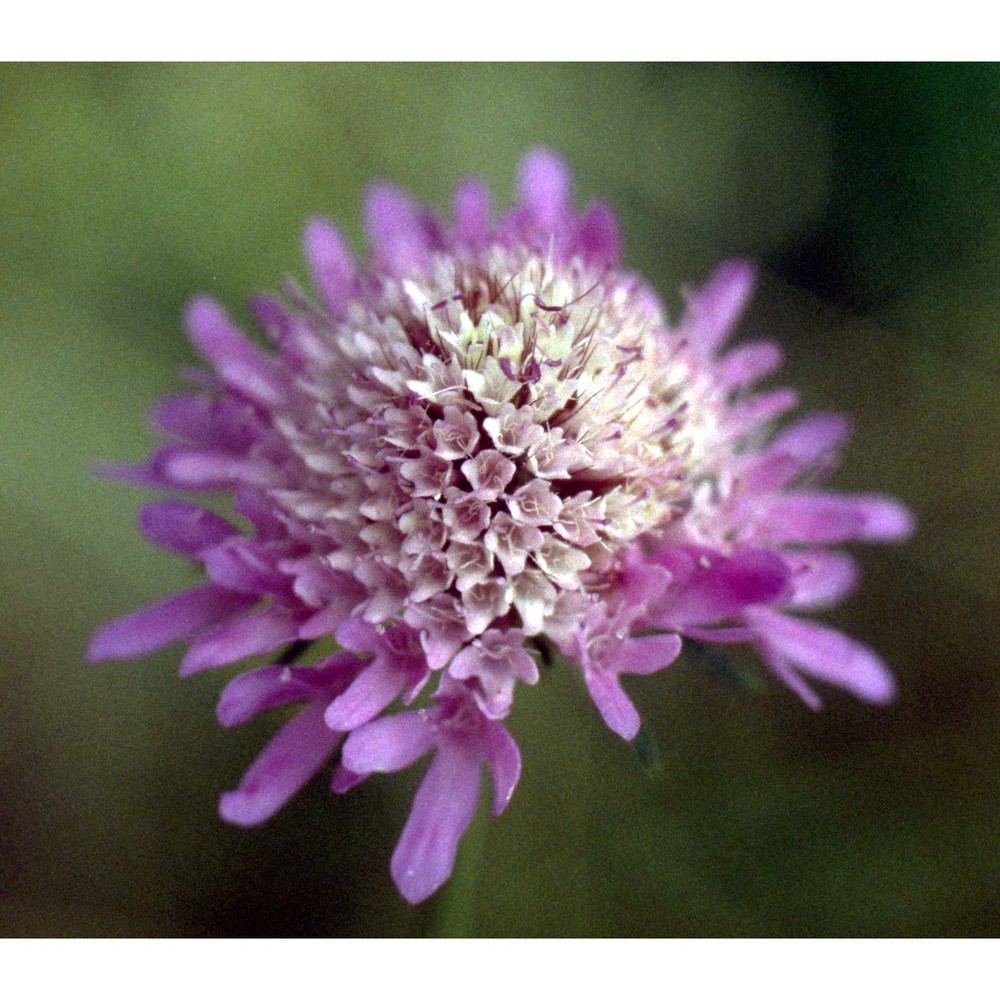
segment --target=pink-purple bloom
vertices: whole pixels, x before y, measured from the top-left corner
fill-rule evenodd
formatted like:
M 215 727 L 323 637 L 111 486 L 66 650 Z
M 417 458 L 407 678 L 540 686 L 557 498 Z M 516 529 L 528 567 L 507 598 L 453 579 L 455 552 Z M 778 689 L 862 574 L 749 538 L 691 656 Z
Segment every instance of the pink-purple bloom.
M 671 323 L 650 287 L 620 268 L 616 219 L 602 204 L 574 211 L 567 168 L 548 152 L 535 152 L 523 163 L 518 204 L 495 221 L 484 186 L 471 180 L 457 188 L 449 225 L 391 187 L 375 187 L 367 200 L 370 258 L 361 266 L 333 225 L 314 219 L 304 233 L 314 297 L 289 284 L 283 298 L 255 298 L 254 315 L 273 348 L 258 348 L 211 299 L 197 298 L 186 313 L 191 340 L 212 369 L 155 408 L 152 422 L 167 440 L 141 467 L 109 466 L 106 474 L 175 494 L 225 493 L 231 500 L 233 521 L 180 498 L 151 502 L 140 512 L 140 528 L 152 543 L 202 564 L 207 582 L 101 628 L 90 649 L 90 660 L 133 658 L 175 642 L 187 643 L 181 675 L 266 655 L 274 664 L 238 675 L 223 691 L 217 717 L 227 727 L 272 709 L 300 706 L 219 806 L 223 818 L 243 826 L 264 822 L 336 755 L 331 788 L 342 794 L 375 772 L 396 771 L 431 756 L 390 868 L 405 899 L 420 903 L 449 877 L 460 838 L 474 816 L 484 764 L 492 782 L 494 813 L 507 807 L 520 773 L 520 753 L 505 725 L 520 684 L 536 684 L 553 647 L 572 663 L 609 728 L 630 741 L 641 724 L 620 678 L 659 671 L 676 658 L 684 641 L 754 644 L 769 669 L 813 708 L 820 705 L 816 684 L 833 684 L 875 704 L 893 698 L 894 680 L 869 647 L 803 616 L 836 603 L 853 588 L 857 573 L 844 542 L 903 540 L 913 527 L 909 512 L 888 497 L 843 495 L 821 488 L 849 431 L 842 417 L 815 413 L 774 432 L 775 422 L 797 403 L 792 390 L 754 388 L 782 362 L 780 349 L 768 341 L 725 347 L 752 289 L 753 269 L 743 261 L 726 264 L 688 300 L 680 323 Z M 316 658 L 315 642 L 338 651 Z

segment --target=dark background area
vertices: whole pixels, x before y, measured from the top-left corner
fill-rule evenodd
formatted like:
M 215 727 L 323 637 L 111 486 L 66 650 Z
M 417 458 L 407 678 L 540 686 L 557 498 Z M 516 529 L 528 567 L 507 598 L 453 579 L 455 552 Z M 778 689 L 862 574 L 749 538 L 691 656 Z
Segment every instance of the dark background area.
M 1000 68 L 980 65 L 628 65 L 127 65 L 0 65 L 0 413 L 0 569 L 3 573 L 0 792 L 0 932 L 9 935 L 767 935 L 994 936 L 1000 929 L 997 550 L 1000 339 Z M 188 297 L 209 290 L 244 320 L 248 295 L 305 272 L 298 241 L 310 214 L 330 215 L 362 249 L 361 196 L 371 179 L 389 179 L 443 211 L 453 183 L 472 172 L 490 181 L 498 207 L 510 203 L 519 158 L 536 145 L 553 147 L 575 168 L 579 204 L 598 196 L 620 213 L 628 266 L 645 274 L 676 312 L 680 285 L 702 281 L 725 256 L 753 256 L 761 265 L 761 284 L 741 331 L 780 339 L 790 357 L 781 377 L 802 391 L 804 405 L 851 413 L 857 429 L 835 485 L 898 495 L 918 513 L 919 534 L 905 547 L 861 550 L 864 587 L 826 620 L 876 646 L 899 677 L 899 702 L 876 710 L 833 692 L 816 716 L 741 653 L 730 670 L 692 654 L 661 674 L 629 684 L 660 758 L 650 763 L 605 729 L 573 672 L 557 666 L 519 695 L 510 723 L 525 758 L 521 783 L 504 818 L 478 819 L 460 854 L 458 877 L 432 902 L 413 910 L 398 897 L 387 870 L 420 771 L 369 781 L 346 798 L 331 797 L 320 779 L 265 827 L 244 832 L 217 820 L 217 795 L 234 785 L 276 724 L 271 718 L 225 733 L 213 719 L 221 672 L 177 681 L 178 649 L 137 662 L 84 667 L 83 652 L 99 624 L 185 586 L 194 571 L 141 542 L 134 524 L 141 493 L 91 477 L 96 459 L 141 459 L 153 442 L 144 414 L 193 358 L 179 320 Z

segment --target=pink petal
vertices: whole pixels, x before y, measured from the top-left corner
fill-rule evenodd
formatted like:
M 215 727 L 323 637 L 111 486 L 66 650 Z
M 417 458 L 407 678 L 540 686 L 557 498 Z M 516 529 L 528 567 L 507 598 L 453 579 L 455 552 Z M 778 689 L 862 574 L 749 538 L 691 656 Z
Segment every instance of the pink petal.
M 464 644 L 471 635 L 465 630 L 464 621 L 460 619 L 456 625 L 446 633 L 436 630 L 422 630 L 420 634 L 420 641 L 429 666 L 433 670 L 437 670 L 447 665 L 454 655 Z
M 490 201 L 488 192 L 483 184 L 477 179 L 469 179 L 458 185 L 454 194 L 453 207 L 456 235 L 460 240 L 475 245 L 481 244 L 486 238 L 489 221 Z
M 520 753 L 516 743 L 503 725 L 497 722 L 490 722 L 485 725 L 486 756 L 490 769 L 493 791 L 493 815 L 501 815 L 509 802 L 520 777 L 521 767 Z
M 299 791 L 329 758 L 341 737 L 327 728 L 322 719 L 323 706 L 320 702 L 309 705 L 279 730 L 246 773 L 238 789 L 221 795 L 219 810 L 223 820 L 242 826 L 256 825 L 269 819 L 295 794 Z
M 199 671 L 232 663 L 250 656 L 272 652 L 276 648 L 297 638 L 297 624 L 283 608 L 267 607 L 228 622 L 196 639 L 182 661 L 179 672 L 181 677 L 186 677 Z
M 628 552 L 623 563 L 621 574 L 616 589 L 625 596 L 629 605 L 638 608 L 656 602 L 665 593 L 673 578 L 671 571 L 646 559 L 637 547 Z M 690 571 L 691 559 L 685 561 L 686 568 Z
M 621 643 L 618 652 L 612 657 L 611 664 L 615 673 L 622 673 L 646 675 L 651 674 L 671 664 L 680 653 L 682 645 L 680 637 L 675 634 L 667 634 L 625 639 Z
M 216 545 L 237 534 L 237 529 L 220 516 L 195 505 L 178 501 L 164 500 L 146 504 L 141 510 L 139 516 L 140 527 L 145 537 L 155 545 L 184 556 L 196 557 L 206 548 Z
M 762 549 L 745 549 L 728 558 L 707 550 L 692 549 L 660 553 L 656 558 L 675 574 L 676 584 L 653 615 L 655 622 L 661 626 L 683 628 L 689 625 L 709 625 L 729 618 L 751 605 L 772 603 L 787 589 L 789 572 L 784 562 L 772 552 Z M 691 559 L 685 573 L 680 557 Z
M 764 657 L 773 673 L 813 711 L 819 711 L 822 707 L 822 700 L 812 687 L 780 656 L 768 654 L 765 649 Z
M 568 169 L 560 159 L 547 150 L 538 150 L 529 154 L 522 162 L 520 174 L 520 195 L 522 204 L 527 208 L 533 220 L 541 228 L 554 229 L 568 210 L 571 181 Z
M 353 788 L 364 781 L 369 776 L 366 774 L 357 774 L 347 769 L 340 763 L 335 769 L 331 780 L 330 789 L 337 794 L 345 794 Z
M 336 632 L 336 640 L 339 645 L 357 652 L 372 653 L 381 652 L 384 646 L 383 635 L 375 625 L 360 618 L 352 617 L 340 625 Z
M 630 741 L 636 736 L 640 727 L 640 719 L 636 709 L 621 687 L 615 675 L 597 670 L 585 671 L 585 680 L 591 697 L 609 728 L 623 738 Z
M 257 460 L 241 457 L 229 452 L 172 446 L 160 448 L 154 457 L 153 471 L 159 474 L 164 485 L 168 488 L 207 491 L 226 489 L 239 482 L 270 488 L 282 485 L 281 473 L 263 459 Z
M 798 395 L 793 389 L 780 388 L 772 391 L 745 399 L 731 407 L 727 419 L 729 431 L 737 439 L 743 438 L 762 425 L 774 420 L 782 414 L 798 405 Z
M 325 716 L 326 724 L 332 729 L 343 731 L 353 730 L 372 719 L 391 703 L 401 693 L 406 681 L 405 673 L 387 659 L 379 657 L 365 667 L 342 695 L 337 698 L 328 706 Z
M 174 642 L 187 639 L 206 628 L 246 610 L 255 600 L 209 584 L 173 596 L 158 604 L 106 624 L 96 635 L 87 654 L 88 662 L 112 659 L 128 659 L 144 655 Z
M 840 601 L 854 589 L 858 580 L 858 571 L 856 561 L 846 553 L 823 550 L 810 550 L 801 552 L 788 553 L 783 557 L 790 567 L 793 592 L 789 605 L 799 609 L 815 609 L 832 606 Z
M 236 591 L 260 596 L 289 591 L 291 582 L 288 577 L 279 571 L 276 565 L 288 552 L 287 544 L 261 542 L 240 536 L 204 551 L 201 555 L 207 575 L 216 583 Z
M 366 204 L 367 226 L 370 238 L 376 253 L 391 271 L 402 273 L 425 262 L 434 244 L 432 225 L 416 204 L 404 193 L 388 185 L 376 185 L 369 190 Z
M 153 409 L 150 423 L 159 431 L 185 439 L 190 442 L 211 449 L 239 453 L 244 451 L 256 441 L 260 432 L 252 409 L 248 404 L 232 399 L 217 399 L 195 394 L 183 393 L 165 397 Z
M 355 598 L 344 604 L 336 601 L 310 617 L 299 628 L 299 638 L 306 639 L 317 639 L 333 634 L 359 602 L 360 598 Z
M 592 204 L 581 221 L 577 241 L 579 248 L 585 259 L 602 266 L 610 267 L 617 264 L 620 256 L 620 241 L 617 220 L 613 212 L 606 206 L 600 203 Z
M 230 681 L 221 694 L 216 713 L 221 726 L 229 727 L 241 724 L 260 713 L 304 700 L 311 700 L 321 697 L 326 701 L 340 693 L 353 678 L 361 664 L 352 654 L 340 653 L 314 667 L 269 666 L 242 674 Z
M 196 348 L 215 368 L 227 386 L 249 399 L 266 407 L 277 405 L 283 401 L 285 384 L 274 361 L 263 354 L 247 339 L 219 305 L 209 298 L 201 297 L 192 301 L 187 310 L 187 321 L 191 338 Z
M 807 491 L 802 491 L 772 498 L 761 511 L 759 522 L 766 532 L 768 541 L 774 544 L 800 543 L 835 544 L 855 540 L 878 541 L 901 541 L 913 531 L 914 520 L 910 512 L 895 500 L 877 496 L 845 495 Z
M 688 295 L 688 309 L 683 321 L 682 328 L 689 336 L 695 347 L 707 354 L 720 347 L 732 332 L 749 299 L 755 279 L 753 266 L 747 261 L 735 260 L 722 265 L 713 275 L 704 287 Z
M 152 462 L 140 464 L 99 462 L 92 467 L 94 474 L 103 478 L 126 483 L 148 489 L 172 489 L 175 485 L 167 481 L 154 467 Z
M 782 363 L 783 353 L 780 347 L 773 342 L 760 341 L 744 344 L 730 350 L 720 359 L 718 373 L 719 379 L 723 386 L 731 390 L 745 389 L 751 386 L 777 369 Z
M 356 280 L 355 262 L 348 243 L 337 229 L 325 219 L 316 217 L 307 224 L 304 234 L 305 255 L 310 266 L 314 286 L 319 293 L 325 306 L 333 316 L 340 316 L 353 294 Z
M 446 743 L 437 752 L 417 792 L 410 814 L 392 858 L 391 867 L 393 877 L 402 895 L 411 903 L 416 904 L 426 899 L 444 883 L 451 874 L 459 841 L 473 818 L 479 794 L 480 772 L 479 762 L 462 749 Z
M 363 775 L 373 772 L 394 772 L 407 767 L 425 754 L 435 745 L 435 729 L 427 711 L 416 711 L 397 714 L 375 720 L 353 731 L 345 743 L 342 755 L 343 766 L 352 772 Z
M 746 456 L 739 469 L 739 484 L 748 505 L 752 508 L 755 498 L 749 494 L 771 493 L 782 489 L 808 469 L 808 465 L 797 457 L 786 453 L 769 450 L 765 452 Z
M 892 701 L 896 693 L 896 684 L 883 663 L 869 647 L 830 628 L 763 609 L 751 613 L 748 617 L 756 629 L 765 652 L 780 662 L 785 662 L 808 677 L 838 686 L 866 701 L 882 704 Z
M 260 540 L 279 540 L 287 537 L 287 524 L 275 515 L 273 498 L 267 491 L 245 482 L 237 485 L 234 492 L 233 508 L 236 512 L 252 523 Z
M 815 466 L 838 450 L 849 436 L 851 429 L 850 420 L 838 414 L 821 412 L 811 414 L 795 423 L 775 436 L 768 448 L 768 452 L 792 455 L 806 468 Z
M 255 322 L 259 325 L 274 343 L 281 347 L 286 340 L 293 326 L 293 320 L 288 310 L 280 300 L 271 295 L 256 292 L 250 299 L 249 305 Z

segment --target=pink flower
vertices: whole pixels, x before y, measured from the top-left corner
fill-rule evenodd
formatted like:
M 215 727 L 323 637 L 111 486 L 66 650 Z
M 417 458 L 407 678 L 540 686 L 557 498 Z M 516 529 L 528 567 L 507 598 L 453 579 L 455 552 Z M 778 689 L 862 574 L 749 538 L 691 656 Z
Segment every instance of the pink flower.
M 205 583 L 101 628 L 89 652 L 92 660 L 138 657 L 177 641 L 187 644 L 182 675 L 266 654 L 278 663 L 238 676 L 223 691 L 218 718 L 230 726 L 262 711 L 302 703 L 220 807 L 224 819 L 247 825 L 267 819 L 342 748 L 331 787 L 343 793 L 375 771 L 395 771 L 434 753 L 390 867 L 404 897 L 419 903 L 446 880 L 476 804 L 483 764 L 490 770 L 497 814 L 507 805 L 521 770 L 518 750 L 504 725 L 521 684 L 540 680 L 536 660 L 554 646 L 577 668 L 607 725 L 630 740 L 641 723 L 619 677 L 656 672 L 677 658 L 684 635 L 702 642 L 752 642 L 770 670 L 815 707 L 814 682 L 831 683 L 878 704 L 893 696 L 893 680 L 869 648 L 799 615 L 838 602 L 856 582 L 851 558 L 831 545 L 903 539 L 913 526 L 906 510 L 882 496 L 845 497 L 819 488 L 847 434 L 846 421 L 820 413 L 774 433 L 774 421 L 796 404 L 790 390 L 754 391 L 782 360 L 777 346 L 761 342 L 723 349 L 753 285 L 750 266 L 727 264 L 689 301 L 680 325 L 671 326 L 651 290 L 619 267 L 617 225 L 608 208 L 572 209 L 568 171 L 554 155 L 537 151 L 523 162 L 518 205 L 493 223 L 486 191 L 476 180 L 459 186 L 447 225 L 391 187 L 375 187 L 367 202 L 371 257 L 360 266 L 333 225 L 314 219 L 304 234 L 316 301 L 290 287 L 287 303 L 261 295 L 252 305 L 273 349 L 259 349 L 212 300 L 195 299 L 186 316 L 192 341 L 212 370 L 154 409 L 153 425 L 168 439 L 143 466 L 107 466 L 108 475 L 170 492 L 228 495 L 238 523 L 174 498 L 144 506 L 139 524 L 150 542 L 202 564 Z M 342 651 L 307 665 L 290 665 L 327 637 Z
M 488 763 L 493 785 L 493 813 L 498 816 L 508 805 L 520 774 L 520 753 L 503 724 L 486 717 L 470 696 L 469 689 L 445 673 L 439 687 L 434 708 L 382 717 L 352 732 L 344 746 L 341 766 L 335 778 L 335 789 L 345 791 L 374 772 L 393 772 L 406 767 L 434 749 L 434 758 L 418 790 L 413 808 L 391 862 L 393 876 L 404 897 L 412 903 L 422 902 L 449 877 L 459 841 L 472 819 L 479 796 L 481 763 Z

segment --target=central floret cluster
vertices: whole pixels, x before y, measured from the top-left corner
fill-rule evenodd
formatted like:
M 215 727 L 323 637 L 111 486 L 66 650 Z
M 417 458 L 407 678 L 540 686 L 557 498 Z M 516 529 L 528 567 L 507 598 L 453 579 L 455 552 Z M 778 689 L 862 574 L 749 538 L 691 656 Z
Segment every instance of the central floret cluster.
M 197 390 L 168 397 L 154 410 L 153 424 L 169 438 L 146 465 L 107 469 L 114 476 L 172 492 L 225 492 L 240 523 L 176 498 L 145 505 L 139 523 L 152 543 L 202 563 L 208 582 L 104 626 L 91 646 L 91 659 L 138 657 L 177 640 L 189 643 L 181 675 L 265 654 L 273 664 L 240 674 L 222 692 L 217 717 L 228 727 L 271 709 L 300 704 L 219 808 L 225 819 L 245 826 L 267 820 L 342 747 L 331 788 L 343 793 L 376 771 L 395 771 L 433 754 L 392 861 L 392 873 L 407 900 L 424 900 L 449 876 L 459 839 L 473 817 L 484 763 L 492 776 L 494 812 L 503 811 L 520 776 L 520 752 L 504 725 L 517 682 L 535 683 L 551 643 L 575 666 L 607 725 L 628 740 L 639 732 L 639 715 L 619 682 L 622 674 L 650 674 L 676 659 L 683 634 L 705 642 L 752 642 L 775 674 L 816 707 L 811 680 L 832 682 L 876 703 L 892 697 L 893 681 L 868 647 L 793 614 L 835 604 L 856 580 L 852 559 L 827 545 L 905 537 L 912 519 L 900 505 L 878 496 L 844 497 L 817 488 L 848 431 L 842 418 L 818 413 L 772 435 L 772 422 L 796 403 L 791 390 L 753 391 L 782 360 L 778 347 L 765 341 L 722 350 L 752 288 L 752 271 L 742 262 L 723 266 L 703 290 L 689 294 L 681 325 L 671 327 L 648 286 L 619 270 L 616 222 L 600 204 L 578 215 L 569 201 L 569 173 L 555 157 L 541 152 L 524 161 L 519 205 L 491 224 L 487 192 L 477 181 L 459 186 L 449 227 L 391 188 L 374 188 L 368 203 L 372 256 L 361 269 L 338 231 L 321 219 L 308 225 L 305 243 L 319 305 L 291 285 L 284 301 L 259 296 L 253 310 L 276 352 L 259 350 L 212 300 L 197 299 L 187 317 L 193 344 L 214 369 L 196 376 Z M 340 651 L 320 656 L 312 643 L 332 638 Z
M 523 638 L 544 632 L 562 646 L 614 566 L 615 553 L 638 536 L 661 529 L 690 502 L 692 484 L 712 444 L 711 407 L 693 395 L 687 365 L 666 335 L 657 308 L 633 281 L 575 260 L 559 266 L 538 256 L 496 248 L 483 260 L 436 255 L 428 275 L 385 279 L 365 303 L 355 302 L 340 324 L 311 324 L 309 346 L 287 407 L 274 426 L 309 471 L 304 483 L 276 493 L 285 512 L 309 529 L 326 566 L 352 574 L 368 591 L 356 611 L 368 622 L 404 621 L 419 633 L 431 670 L 450 666 L 453 677 L 478 681 L 481 708 L 493 718 L 507 714 L 515 678 L 532 683 L 538 675 L 532 658 L 523 652 Z

